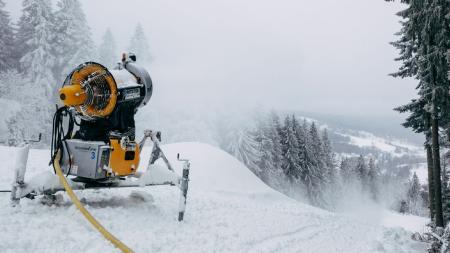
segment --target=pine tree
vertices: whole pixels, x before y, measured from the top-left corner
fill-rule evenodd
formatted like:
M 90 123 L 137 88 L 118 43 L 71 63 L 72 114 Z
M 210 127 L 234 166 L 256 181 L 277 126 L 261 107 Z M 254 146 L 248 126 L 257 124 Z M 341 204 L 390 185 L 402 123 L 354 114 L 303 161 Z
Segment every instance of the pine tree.
M 258 151 L 259 155 L 259 159 L 256 162 L 257 168 L 258 166 L 259 176 L 264 182 L 268 183 L 269 179 L 269 174 L 273 167 L 273 161 L 271 156 L 272 144 L 271 140 L 267 136 L 268 131 L 267 130 L 267 121 L 264 120 L 264 118 L 257 118 L 257 125 L 253 135 L 254 136 L 254 140 L 257 144 Z
M 368 171 L 367 178 L 369 186 L 369 189 L 372 199 L 376 201 L 377 200 L 378 200 L 379 191 L 378 187 L 379 183 L 379 172 L 377 167 L 373 158 L 371 157 L 369 160 L 368 167 Z
M 450 10 L 450 3 L 445 0 L 431 0 L 426 4 L 425 14 L 425 26 L 421 29 L 422 40 L 419 46 L 419 54 L 423 57 L 419 63 L 419 80 L 420 78 L 419 88 L 428 91 L 426 94 L 419 94 L 427 99 L 428 110 L 431 115 L 431 131 L 433 164 L 434 190 L 435 194 L 434 196 L 436 217 L 435 218 L 436 226 L 443 227 L 444 223 L 442 209 L 441 173 L 440 160 L 439 127 L 446 124 L 450 115 L 449 111 L 450 99 L 450 83 L 447 77 L 448 63 L 446 54 L 450 48 L 450 42 L 448 39 L 450 36 L 450 22 L 446 16 Z
M 10 124 L 10 129 L 24 133 L 18 136 L 22 138 L 28 138 L 39 133 L 43 133 L 43 142 L 49 141 L 49 132 L 51 128 L 51 114 L 54 109 L 51 100 L 55 86 L 55 82 L 53 78 L 51 70 L 54 66 L 55 62 L 55 57 L 53 53 L 54 27 L 54 20 L 51 9 L 51 4 L 49 0 L 23 0 L 23 13 L 19 20 L 17 37 L 18 47 L 21 49 L 20 68 L 30 81 L 24 89 L 25 93 L 20 98 L 28 102 L 23 105 L 21 111 L 16 116 L 14 120 L 15 124 Z M 34 132 L 32 133 L 25 133 L 24 128 Z M 28 127 L 32 124 L 33 128 Z
M 344 183 L 348 183 L 352 181 L 352 180 L 355 175 L 349 159 L 350 158 L 344 157 L 344 159 L 343 157 L 339 166 L 341 179 Z
M 421 187 L 417 174 L 414 172 L 413 176 L 409 184 L 409 188 L 407 194 L 407 199 L 408 203 L 407 203 L 410 210 L 410 213 L 417 215 L 420 213 L 421 202 L 420 195 L 420 191 Z
M 328 183 L 326 180 L 327 169 L 324 158 L 325 157 L 321 139 L 315 123 L 313 122 L 310 128 L 307 140 L 310 141 L 306 143 L 311 151 L 309 155 L 311 165 L 309 171 L 309 177 L 308 181 L 310 181 L 311 189 L 313 197 L 313 201 L 318 205 L 323 205 L 324 203 L 322 194 L 325 188 L 325 184 Z
M 443 204 L 443 210 L 444 224 L 448 224 L 450 220 L 450 169 L 449 171 L 444 164 L 442 173 L 443 177 L 442 184 Z
M 147 63 L 151 63 L 152 59 L 149 48 L 147 39 L 144 32 L 143 27 L 139 24 L 138 24 L 135 29 L 134 33 L 130 41 L 129 50 L 130 52 L 135 54 L 140 62 Z
M 290 116 L 286 116 L 284 122 L 282 129 L 282 147 L 283 161 L 282 166 L 284 173 L 291 182 L 292 183 L 298 179 L 299 175 L 297 168 L 299 163 L 298 150 L 298 144 L 295 131 L 294 126 L 290 118 Z
M 268 135 L 273 145 L 272 154 L 273 163 L 274 169 L 275 167 L 277 171 L 282 171 L 282 162 L 283 158 L 282 156 L 281 135 L 280 137 L 281 126 L 278 115 L 276 113 L 272 112 L 270 116 L 269 122 Z
M 322 133 L 323 157 L 324 155 L 323 159 L 327 173 L 326 171 L 326 181 L 330 182 L 332 184 L 336 183 L 336 179 L 337 179 L 334 159 L 334 155 L 328 133 L 327 129 L 324 129 Z
M 354 171 L 357 178 L 364 188 L 367 186 L 367 166 L 364 158 L 361 154 L 358 158 L 358 160 L 355 168 Z
M 282 155 L 281 140 L 277 130 L 280 125 L 278 116 L 273 112 L 268 116 L 266 127 L 264 131 L 266 139 L 265 147 L 268 149 L 264 151 L 269 153 L 267 155 L 270 161 L 270 166 L 267 171 L 268 183 L 273 187 L 279 190 L 283 190 L 285 180 L 284 175 L 282 168 L 282 163 L 283 159 Z
M 258 165 L 258 161 L 260 160 L 260 149 L 258 144 L 255 140 L 254 133 L 248 129 L 235 129 L 234 132 L 229 134 L 230 141 L 226 150 L 232 155 L 242 162 L 258 176 L 262 173 Z
M 301 125 L 297 122 L 295 118 L 292 119 L 295 120 L 296 135 L 298 144 L 298 148 L 299 164 L 298 164 L 300 172 L 300 177 L 303 183 L 304 183 L 308 180 L 307 179 L 309 173 L 310 175 L 309 170 L 312 166 L 310 161 L 310 157 L 311 155 L 308 151 L 308 142 L 307 138 L 308 132 L 306 126 Z
M 450 9 L 450 3 L 445 0 L 429 0 L 409 1 L 402 1 L 408 5 L 408 8 L 398 14 L 405 20 L 402 24 L 402 29 L 399 34 L 402 37 L 393 45 L 400 49 L 400 56 L 397 60 L 402 61 L 403 64 L 399 71 L 397 76 L 404 77 L 414 76 L 420 81 L 417 87 L 419 96 L 419 103 L 412 103 L 408 110 L 420 116 L 418 119 L 426 123 L 426 132 L 427 142 L 431 147 L 431 153 L 433 172 L 428 174 L 433 176 L 433 183 L 429 186 L 433 188 L 434 194 L 432 201 L 434 200 L 434 204 L 431 212 L 435 214 L 435 224 L 439 227 L 443 227 L 441 180 L 440 172 L 439 143 L 439 127 L 448 125 L 449 105 L 449 80 L 447 79 L 448 61 L 446 54 L 450 48 L 450 44 L 448 39 L 450 35 L 450 26 L 449 21 L 446 17 Z M 422 109 L 418 107 L 421 103 L 425 104 Z M 430 157 L 428 148 L 427 146 L 427 157 Z M 421 110 L 425 110 L 426 113 L 421 114 Z M 418 124 L 413 121 L 413 125 Z
M 52 45 L 54 37 L 54 18 L 51 9 L 51 4 L 49 0 L 23 0 L 23 14 L 19 21 L 18 39 L 20 38 L 21 43 L 26 50 L 22 51 L 23 54 L 20 61 L 22 71 L 30 77 L 35 82 L 36 89 L 40 89 L 44 88 L 45 92 L 46 98 L 50 98 L 53 94 L 53 90 L 55 83 L 52 77 L 51 70 L 55 63 L 55 58 Z
M 4 11 L 5 5 L 4 0 L 0 0 L 0 72 L 6 71 L 6 70 L 17 67 L 18 59 L 14 57 L 14 33 L 13 28 L 11 24 L 9 13 L 5 10 Z
M 115 66 L 118 61 L 118 57 L 117 53 L 116 44 L 114 37 L 110 29 L 108 28 L 102 38 L 102 42 L 99 47 L 99 62 L 107 67 L 111 68 Z
M 58 63 L 53 70 L 55 79 L 60 83 L 62 83 L 71 70 L 80 64 L 89 61 L 96 61 L 97 59 L 95 45 L 92 39 L 92 35 L 80 2 L 79 0 L 61 0 L 57 3 L 58 9 L 55 13 L 56 26 L 55 47 Z

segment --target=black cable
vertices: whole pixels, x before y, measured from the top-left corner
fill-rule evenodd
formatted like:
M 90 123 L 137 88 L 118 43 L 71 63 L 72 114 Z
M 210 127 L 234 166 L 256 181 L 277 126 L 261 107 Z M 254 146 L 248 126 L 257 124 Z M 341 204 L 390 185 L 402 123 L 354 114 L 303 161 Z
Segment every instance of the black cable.
M 56 173 L 53 162 L 57 154 L 61 149 L 65 150 L 68 156 L 69 163 L 69 167 L 66 176 L 70 173 L 72 166 L 72 159 L 68 147 L 66 140 L 71 138 L 74 127 L 74 119 L 72 114 L 67 107 L 63 106 L 64 107 L 57 108 L 53 118 L 52 134 L 51 151 L 51 159 L 50 164 L 53 164 L 54 172 Z M 63 127 L 64 118 L 68 118 L 68 130 L 66 134 L 64 132 L 64 125 Z M 62 155 L 59 161 L 61 161 Z

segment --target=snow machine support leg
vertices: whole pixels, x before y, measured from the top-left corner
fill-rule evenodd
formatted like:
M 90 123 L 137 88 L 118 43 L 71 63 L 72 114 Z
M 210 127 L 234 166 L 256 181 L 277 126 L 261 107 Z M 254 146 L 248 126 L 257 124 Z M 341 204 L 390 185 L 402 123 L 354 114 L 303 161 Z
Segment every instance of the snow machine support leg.
M 189 160 L 185 159 L 179 159 L 179 153 L 177 157 L 179 161 L 183 161 L 184 162 L 183 167 L 182 176 L 180 184 L 180 188 L 181 192 L 179 203 L 179 210 L 178 221 L 182 221 L 184 217 L 184 211 L 185 213 L 187 195 L 189 178 L 190 162 Z
M 180 189 L 179 212 L 178 217 L 178 221 L 182 221 L 184 218 L 184 214 L 186 206 L 186 202 L 188 187 L 189 178 L 190 162 L 188 159 L 180 159 L 179 153 L 177 156 L 178 161 L 184 162 L 182 174 L 181 178 L 178 174 L 179 179 L 177 183 Z M 149 130 L 144 130 L 144 139 L 141 141 L 140 146 L 143 147 L 146 139 L 150 138 L 153 143 L 153 147 L 148 164 L 148 169 L 153 163 L 161 157 L 165 163 L 170 171 L 176 174 L 170 163 L 164 154 L 160 147 L 159 143 L 161 140 L 161 136 L 160 132 L 156 132 Z
M 145 139 L 149 137 L 153 143 L 153 146 L 148 166 L 149 166 L 154 163 L 157 159 L 162 158 L 170 171 L 174 172 L 174 170 L 171 165 L 170 163 L 162 151 L 159 144 L 161 140 L 161 134 L 160 132 L 156 132 L 149 130 L 145 130 L 144 133 L 144 138 L 142 142 L 140 143 L 145 143 Z
M 11 202 L 13 206 L 19 204 L 20 200 L 20 190 L 26 186 L 24 180 L 30 146 L 28 143 L 24 143 L 18 149 L 15 162 L 14 181 L 12 185 L 11 194 Z

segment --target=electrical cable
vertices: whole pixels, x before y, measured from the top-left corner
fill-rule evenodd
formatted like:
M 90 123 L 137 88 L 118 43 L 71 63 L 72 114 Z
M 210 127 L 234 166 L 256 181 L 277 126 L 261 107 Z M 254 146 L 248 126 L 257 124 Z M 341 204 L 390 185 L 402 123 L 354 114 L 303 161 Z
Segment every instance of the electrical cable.
M 51 159 L 49 164 L 53 164 L 53 160 L 55 159 L 56 155 L 59 150 L 64 150 L 67 154 L 69 162 L 69 167 L 67 171 L 66 176 L 68 176 L 71 170 L 72 166 L 72 158 L 70 154 L 66 140 L 71 138 L 74 127 L 75 121 L 71 112 L 70 112 L 68 107 L 64 106 L 56 109 L 53 119 L 52 135 L 51 146 Z M 65 117 L 68 117 L 68 126 L 67 133 L 64 132 L 64 127 L 63 125 Z M 53 168 L 56 175 L 56 170 L 54 166 Z

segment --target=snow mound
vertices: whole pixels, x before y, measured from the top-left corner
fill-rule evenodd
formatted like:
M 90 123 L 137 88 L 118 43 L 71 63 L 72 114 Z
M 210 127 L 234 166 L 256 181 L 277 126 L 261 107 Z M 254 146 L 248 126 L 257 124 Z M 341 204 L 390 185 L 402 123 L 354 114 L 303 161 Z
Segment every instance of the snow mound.
M 210 145 L 202 143 L 188 142 L 183 143 L 179 143 L 163 145 L 162 148 L 170 162 L 178 172 L 181 172 L 183 163 L 176 159 L 178 152 L 181 159 L 189 159 L 191 163 L 190 178 L 190 187 L 201 190 L 217 190 L 233 192 L 273 192 L 273 190 L 263 182 L 243 164 L 231 155 L 220 149 Z M 142 161 L 148 161 L 150 151 L 150 147 L 145 147 Z M 146 164 L 141 164 L 140 169 L 145 170 Z

